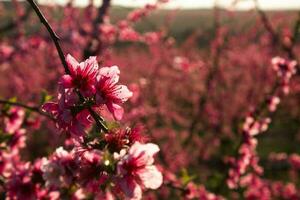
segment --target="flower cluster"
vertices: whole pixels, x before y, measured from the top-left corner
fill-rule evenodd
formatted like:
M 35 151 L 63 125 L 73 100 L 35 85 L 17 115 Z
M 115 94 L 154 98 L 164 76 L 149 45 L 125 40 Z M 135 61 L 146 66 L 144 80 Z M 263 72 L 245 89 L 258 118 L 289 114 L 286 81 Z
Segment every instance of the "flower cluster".
M 153 165 L 154 161 L 153 156 L 160 150 L 157 145 L 150 143 L 142 144 L 147 140 L 140 132 L 140 128 L 128 129 L 124 130 L 120 129 L 109 130 L 102 138 L 93 135 L 85 134 L 86 129 L 92 124 L 91 115 L 88 109 L 106 106 L 116 120 L 120 120 L 124 112 L 122 104 L 128 100 L 133 94 L 125 85 L 118 85 L 120 72 L 117 66 L 99 68 L 95 57 L 91 57 L 83 62 L 79 63 L 69 54 L 66 59 L 71 74 L 62 76 L 59 82 L 59 88 L 58 103 L 47 103 L 43 105 L 43 109 L 54 115 L 58 128 L 71 133 L 76 141 L 71 151 L 67 151 L 60 147 L 55 152 L 49 159 L 44 158 L 44 162 L 41 168 L 46 187 L 61 191 L 75 185 L 79 188 L 74 195 L 86 196 L 92 194 L 95 198 L 100 199 L 105 196 L 111 196 L 111 190 L 115 194 L 124 195 L 130 199 L 141 199 L 142 195 L 142 189 L 146 188 L 153 189 L 157 189 L 162 183 L 162 173 Z M 99 190 L 100 186 L 104 190 Z
M 113 196 L 111 193 L 126 197 L 129 199 L 141 199 L 142 195 L 142 189 L 148 188 L 151 189 L 156 189 L 162 185 L 162 174 L 153 163 L 155 162 L 153 157 L 159 150 L 157 145 L 150 143 L 143 144 L 136 141 L 130 148 L 124 148 L 118 153 L 116 152 L 110 155 L 106 152 L 98 149 L 89 149 L 78 147 L 69 152 L 60 147 L 55 152 L 49 159 L 44 158 L 43 163 L 41 166 L 42 175 L 45 181 L 46 188 L 53 189 L 56 191 L 62 191 L 76 185 L 77 192 L 74 193 L 74 197 L 78 195 L 85 197 L 92 195 L 95 199 L 100 199 L 104 197 Z
M 125 102 L 132 96 L 132 92 L 124 85 L 118 85 L 120 71 L 117 66 L 99 68 L 98 64 L 95 57 L 91 57 L 85 61 L 80 63 L 75 60 L 71 55 L 67 55 L 66 60 L 70 70 L 70 74 L 62 76 L 59 82 L 59 87 L 58 102 L 50 102 L 43 105 L 43 109 L 53 115 L 57 122 L 57 127 L 62 130 L 70 132 L 73 135 L 78 138 L 82 137 L 85 133 L 86 129 L 91 125 L 92 121 L 88 108 L 90 107 L 97 108 L 102 108 L 104 104 L 117 120 L 121 120 L 124 112 L 122 105 Z
M 272 60 L 273 69 L 281 80 L 281 84 L 282 90 L 285 94 L 288 94 L 289 92 L 289 84 L 291 77 L 298 71 L 296 70 L 297 62 L 295 61 L 290 61 L 286 59 L 279 57 L 274 57 Z
M 103 0 L 99 8 L 96 1 L 90 0 L 87 6 L 79 9 L 72 0 L 64 6 L 45 6 L 41 9 L 35 9 L 39 2 L 32 0 L 27 1 L 34 9 L 20 1 L 11 0 L 16 16 L 10 20 L 12 12 L 0 0 L 0 17 L 8 22 L 0 25 L 0 92 L 0 158 L 0 196 L 5 199 L 46 200 L 69 199 L 73 200 L 98 199 L 195 199 L 212 200 L 235 199 L 300 199 L 299 185 L 300 159 L 297 149 L 299 138 L 299 82 L 296 71 L 299 66 L 294 60 L 298 60 L 300 44 L 297 40 L 300 18 L 293 14 L 264 15 L 264 11 L 258 12 L 262 20 L 247 24 L 234 22 L 240 18 L 241 13 L 225 12 L 216 5 L 212 12 L 183 12 L 178 9 L 159 10 L 169 0 L 156 0 L 144 6 L 130 10 L 119 8 L 110 9 L 113 0 Z M 43 31 L 30 31 L 40 20 L 48 27 Z M 271 59 L 275 52 L 283 56 Z M 211 20 L 194 20 L 204 18 L 208 14 Z M 97 61 L 91 54 L 101 58 L 101 63 Z M 63 61 L 65 51 L 70 53 Z M 74 58 L 83 58 L 82 63 Z M 250 13 L 243 13 L 243 19 Z M 145 136 L 144 131 L 150 134 Z
M 258 164 L 259 159 L 256 152 L 257 143 L 256 135 L 266 131 L 271 121 L 269 117 L 260 116 L 260 113 L 253 113 L 257 116 L 252 115 L 247 117 L 243 125 L 242 130 L 242 142 L 239 148 L 238 153 L 238 158 L 230 158 L 229 161 L 234 167 L 229 170 L 229 176 L 227 180 L 227 184 L 229 188 L 236 188 L 239 186 L 242 176 L 245 175 L 250 166 L 256 174 L 260 176 L 263 172 L 263 169 Z M 267 108 L 270 112 L 274 112 L 277 108 L 277 106 L 280 102 L 280 97 L 277 96 L 278 90 L 282 88 L 284 95 L 288 92 L 290 78 L 296 72 L 295 69 L 297 63 L 294 61 L 288 61 L 278 57 L 272 59 L 273 68 L 277 73 L 278 77 L 279 77 L 282 84 L 275 90 L 271 97 L 267 99 L 265 104 Z
M 240 178 L 246 173 L 248 168 L 250 167 L 258 174 L 262 174 L 262 168 L 258 164 L 259 159 L 256 153 L 257 140 L 254 136 L 267 130 L 270 122 L 269 117 L 261 121 L 256 121 L 251 117 L 247 117 L 244 123 L 243 128 L 243 140 L 241 145 L 238 151 L 238 158 L 230 158 L 229 160 L 230 164 L 234 166 L 234 167 L 230 169 L 228 177 L 227 184 L 229 188 L 237 188 L 240 183 Z
M 149 139 L 141 133 L 142 129 L 138 127 L 131 129 L 113 128 L 106 130 L 91 130 L 93 122 L 89 109 L 105 106 L 111 112 L 115 119 L 121 120 L 123 112 L 122 104 L 130 98 L 132 94 L 125 85 L 118 85 L 120 72 L 117 66 L 99 68 L 95 57 L 91 57 L 83 62 L 79 63 L 69 54 L 66 59 L 71 74 L 61 76 L 58 84 L 59 88 L 58 102 L 48 102 L 43 105 L 43 109 L 53 116 L 59 129 L 71 134 L 70 142 L 65 142 L 66 146 L 57 148 L 50 156 L 37 159 L 32 163 L 21 161 L 19 153 L 21 148 L 25 147 L 26 132 L 22 127 L 25 123 L 25 111 L 17 106 L 1 111 L 5 114 L 3 120 L 7 137 L 0 137 L 5 139 L 2 147 L 8 149 L 0 153 L 1 167 L 0 175 L 5 178 L 7 195 L 11 199 L 49 199 L 53 200 L 66 198 L 77 199 L 93 198 L 98 199 L 114 199 L 114 197 L 137 200 L 142 198 L 142 191 L 146 189 L 157 189 L 162 185 L 163 179 L 161 171 L 154 164 L 154 157 L 159 151 L 159 147 L 152 143 L 144 143 Z M 98 117 L 100 119 L 99 113 L 95 113 Z

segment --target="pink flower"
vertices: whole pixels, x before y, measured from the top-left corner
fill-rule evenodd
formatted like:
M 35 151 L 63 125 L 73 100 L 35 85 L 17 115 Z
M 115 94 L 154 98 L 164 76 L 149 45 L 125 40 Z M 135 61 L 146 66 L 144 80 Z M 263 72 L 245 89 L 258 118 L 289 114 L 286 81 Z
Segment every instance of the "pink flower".
M 113 152 L 118 152 L 124 148 L 126 146 L 130 146 L 136 142 L 145 142 L 148 138 L 141 133 L 142 131 L 142 127 L 140 126 L 138 126 L 132 129 L 124 129 L 126 130 L 120 129 L 111 131 L 104 136 L 106 143 L 107 141 L 107 146 L 110 151 Z
M 288 160 L 291 166 L 296 169 L 299 170 L 300 168 L 300 156 L 296 154 L 293 154 L 289 156 L 289 160 Z
M 175 68 L 180 70 L 187 71 L 190 69 L 191 64 L 189 60 L 187 59 L 189 58 L 183 57 L 178 56 L 176 57 L 175 57 L 173 61 L 174 67 Z
M 274 112 L 277 108 L 277 106 L 280 102 L 280 98 L 276 96 L 273 96 L 269 99 L 268 104 L 268 108 L 270 112 Z
M 184 194 L 186 199 L 194 199 L 198 196 L 199 196 L 198 192 L 197 188 L 198 189 L 196 185 L 192 182 L 189 182 L 186 187 L 186 192 Z
M 9 112 L 8 114 L 8 118 L 5 118 L 5 131 L 12 134 L 13 133 L 18 130 L 21 126 L 23 122 L 25 115 L 25 114 L 24 110 L 18 107 L 12 107 Z
M 138 9 L 133 11 L 128 14 L 127 19 L 132 22 L 136 22 L 140 20 L 143 17 L 147 16 L 150 12 L 151 11 L 156 9 L 158 7 L 154 4 L 146 4 L 144 8 Z
M 159 151 L 159 147 L 156 145 L 151 143 L 143 144 L 136 142 L 131 147 L 128 152 L 119 162 L 117 168 L 118 173 L 121 177 L 119 184 L 121 188 L 126 195 L 128 197 L 133 200 L 136 199 L 136 200 L 141 199 L 142 195 L 142 187 L 152 189 L 156 189 L 160 187 L 163 181 L 162 173 L 158 170 L 156 166 L 153 165 L 154 161 L 153 156 Z
M 70 71 L 70 75 L 65 75 L 61 77 L 60 84 L 65 88 L 78 88 L 83 95 L 86 96 L 92 96 L 95 92 L 95 86 L 96 78 L 98 71 L 98 64 L 96 60 L 96 57 L 91 57 L 83 62 L 79 63 L 69 54 L 68 54 L 66 58 L 66 61 L 68 65 Z
M 146 42 L 149 45 L 158 43 L 161 37 L 161 33 L 157 32 L 147 32 L 149 33 L 145 33 L 143 36 L 142 41 Z
M 10 46 L 3 44 L 1 45 L 0 46 L 0 56 L 4 58 L 5 59 L 9 58 L 13 53 L 14 52 L 14 48 Z
M 274 57 L 271 62 L 272 62 L 273 68 L 277 73 L 279 77 L 281 77 L 288 80 L 290 79 L 292 75 L 296 73 L 296 69 L 297 63 L 296 61 L 290 61 L 280 57 Z
M 108 109 L 113 115 L 116 120 L 120 120 L 122 118 L 124 111 L 122 107 L 121 108 L 121 104 L 127 101 L 133 94 L 132 92 L 128 90 L 127 86 L 123 85 L 118 85 L 117 83 L 119 80 L 119 76 L 120 72 L 118 67 L 117 66 L 114 66 L 110 67 L 104 67 L 100 69 L 99 75 L 97 78 L 97 82 L 96 87 L 97 91 L 96 96 L 96 102 L 98 105 L 101 104 L 106 104 L 106 105 Z
M 103 24 L 100 26 L 101 36 L 102 41 L 104 41 L 108 43 L 112 43 L 115 42 L 117 30 L 116 29 L 113 25 L 109 24 Z
M 59 103 L 49 102 L 44 104 L 42 108 L 47 112 L 52 114 L 56 120 L 56 124 L 59 129 L 63 131 L 69 131 L 74 137 L 78 139 L 79 138 L 85 134 L 85 129 L 89 126 L 91 125 L 92 121 L 90 118 L 90 114 L 89 113 L 86 109 L 79 111 L 75 113 L 73 109 L 76 107 L 76 102 L 78 101 L 77 96 L 72 90 L 68 89 L 62 89 L 58 96 Z
M 140 37 L 139 33 L 132 29 L 133 28 L 127 27 L 129 28 L 124 28 L 120 30 L 119 36 L 119 40 L 122 41 L 129 41 L 133 42 L 135 41 L 139 41 Z
M 43 177 L 46 182 L 46 186 L 49 187 L 53 186 L 58 188 L 60 187 L 69 186 L 71 183 L 73 179 L 73 173 L 77 170 L 78 166 L 78 164 L 75 159 L 75 156 L 62 148 L 63 147 L 59 147 L 51 157 L 50 160 L 44 161 L 44 162 L 41 167 L 41 171 L 43 172 Z
M 25 147 L 26 145 L 26 134 L 25 136 L 26 130 L 24 129 L 17 129 L 19 130 L 15 131 L 10 140 L 7 142 L 9 147 L 12 149 L 10 150 L 14 150 L 18 151 L 20 149 Z
M 33 182 L 32 181 L 32 173 L 31 168 L 29 163 L 25 163 L 27 164 L 21 164 L 18 168 L 14 170 L 12 174 L 8 179 L 8 180 L 6 184 L 7 190 L 7 195 L 8 199 L 22 199 L 27 200 L 36 199 L 36 195 L 37 189 Z

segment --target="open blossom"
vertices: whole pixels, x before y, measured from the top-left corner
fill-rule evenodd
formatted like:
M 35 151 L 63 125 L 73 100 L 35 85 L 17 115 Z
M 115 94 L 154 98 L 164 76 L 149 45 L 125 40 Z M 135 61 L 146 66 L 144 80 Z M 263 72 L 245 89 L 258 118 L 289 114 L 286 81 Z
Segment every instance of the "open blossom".
M 290 79 L 292 75 L 296 73 L 296 68 L 297 62 L 295 61 L 290 61 L 280 57 L 274 57 L 272 60 L 273 69 L 277 72 L 278 76 L 288 80 Z
M 159 147 L 156 145 L 151 143 L 143 144 L 136 142 L 131 147 L 126 155 L 122 157 L 118 164 L 117 169 L 118 173 L 121 177 L 119 183 L 120 187 L 129 199 L 136 200 L 141 199 L 142 195 L 142 188 L 156 189 L 160 187 L 163 181 L 162 173 L 158 170 L 156 166 L 153 165 L 154 161 L 153 156 L 159 151 Z
M 120 120 L 122 118 L 124 111 L 120 104 L 122 104 L 128 100 L 133 95 L 131 91 L 128 90 L 127 86 L 117 84 L 119 80 L 119 76 L 120 72 L 118 67 L 117 66 L 114 66 L 110 67 L 105 67 L 101 68 L 99 72 L 99 76 L 97 78 L 97 82 L 96 87 L 97 91 L 96 96 L 96 102 L 98 105 L 105 104 L 110 112 L 111 112 L 116 120 Z
M 79 137 L 83 136 L 85 133 L 85 129 L 89 126 L 91 125 L 92 121 L 91 121 L 89 112 L 86 109 L 75 113 L 72 110 L 76 104 L 77 100 L 77 96 L 76 95 L 72 90 L 68 89 L 61 89 L 60 94 L 59 92 L 58 98 L 59 102 L 58 103 L 52 102 L 45 103 L 43 106 L 43 110 L 52 114 L 56 120 L 56 124 L 58 128 L 64 131 L 68 131 L 74 136 L 78 138 Z
M 25 200 L 42 199 L 57 200 L 61 198 L 59 198 L 59 194 L 57 191 L 53 191 L 50 189 L 46 189 L 42 187 L 41 186 L 41 185 L 36 183 L 38 174 L 37 170 L 33 168 L 33 167 L 29 162 L 27 163 L 19 163 L 17 167 L 13 170 L 12 174 L 8 177 L 8 180 L 6 184 L 6 199 Z
M 50 187 L 51 186 L 58 187 L 70 185 L 72 180 L 73 176 L 72 172 L 76 170 L 78 166 L 77 167 L 76 161 L 73 154 L 68 152 L 61 147 L 60 147 L 56 149 L 56 150 L 49 160 L 45 161 L 41 167 L 41 169 L 43 173 L 43 178 L 44 178 L 46 182 L 46 186 Z
M 290 90 L 290 86 L 289 83 L 291 78 L 297 71 L 297 62 L 293 60 L 294 61 L 289 60 L 279 57 L 274 57 L 272 60 L 272 65 L 273 69 L 277 74 L 277 75 L 281 80 L 281 87 L 284 94 L 288 94 Z
M 70 75 L 66 75 L 62 76 L 60 82 L 64 88 L 78 88 L 83 95 L 86 96 L 92 96 L 95 92 L 95 84 L 96 78 L 98 71 L 98 64 L 96 60 L 96 57 L 91 57 L 84 61 L 85 62 L 78 63 L 69 53 L 66 58 L 66 61 L 68 65 L 70 71 Z

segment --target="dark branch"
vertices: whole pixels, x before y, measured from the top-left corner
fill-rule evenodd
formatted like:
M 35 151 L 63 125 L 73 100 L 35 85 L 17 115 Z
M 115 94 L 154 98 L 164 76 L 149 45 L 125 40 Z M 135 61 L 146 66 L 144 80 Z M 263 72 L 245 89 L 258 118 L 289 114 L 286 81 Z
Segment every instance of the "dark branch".
M 205 81 L 205 90 L 199 99 L 196 112 L 193 117 L 188 129 L 189 131 L 189 135 L 183 143 L 184 145 L 188 145 L 188 143 L 192 141 L 194 132 L 195 132 L 198 124 L 201 120 L 199 116 L 202 113 L 208 99 L 208 93 L 211 89 L 212 82 L 216 79 L 217 73 L 219 69 L 221 53 L 222 53 L 222 49 L 224 44 L 220 44 L 218 43 L 214 50 L 215 51 L 212 55 L 212 67 L 209 68 L 208 74 Z M 225 37 L 220 34 L 220 28 L 221 24 L 220 23 L 220 18 L 219 9 L 217 5 L 215 5 L 214 10 L 214 25 L 213 23 L 214 29 L 214 42 L 218 41 L 220 37 Z
M 61 47 L 59 43 L 59 38 L 55 32 L 53 30 L 51 26 L 37 5 L 33 0 L 27 0 L 35 11 L 39 18 L 41 22 L 47 29 L 55 45 L 60 58 L 61 62 L 63 65 L 66 74 L 70 74 L 70 71 L 66 62 L 64 54 Z M 89 108 L 89 111 L 91 115 L 94 119 L 99 129 L 104 131 L 107 132 L 108 130 L 108 129 L 103 122 L 105 121 L 91 108 Z M 77 93 L 81 100 L 84 100 L 83 96 L 79 92 Z
M 27 0 L 28 2 L 34 10 L 39 18 L 41 22 L 46 28 L 50 35 L 54 43 L 58 53 L 61 61 L 62 63 L 66 74 L 70 74 L 70 69 L 69 71 L 68 66 L 65 60 L 65 57 L 61 47 L 59 43 L 59 39 L 60 40 L 56 33 L 54 32 L 51 26 L 35 2 L 36 1 L 31 0 Z
M 39 107 L 29 106 L 25 104 L 18 102 L 14 102 L 6 100 L 0 100 L 0 104 L 7 104 L 9 105 L 21 107 L 26 109 L 37 113 L 46 117 L 50 118 L 51 120 L 55 120 L 52 116 L 47 113 L 42 111 Z
M 280 36 L 275 31 L 271 24 L 271 23 L 267 16 L 265 12 L 259 8 L 257 0 L 255 0 L 256 9 L 265 28 L 270 35 L 272 39 L 273 43 L 273 45 L 277 45 L 280 48 L 285 52 L 286 52 L 289 58 L 289 59 L 298 61 L 297 60 L 297 57 L 294 52 L 294 46 L 297 40 L 298 34 L 299 34 L 300 20 L 300 11 L 298 14 L 298 18 L 294 26 L 294 30 L 293 36 L 289 39 L 291 39 L 291 44 L 287 45 L 280 40 Z M 297 65 L 298 70 L 297 74 L 299 74 L 299 65 Z
M 100 39 L 101 32 L 97 31 L 100 29 L 98 29 L 99 25 L 103 23 L 104 19 L 104 17 L 107 13 L 110 3 L 111 0 L 103 0 L 102 6 L 98 9 L 98 14 L 93 23 L 93 28 L 92 37 L 90 41 L 88 43 L 83 52 L 83 55 L 84 59 L 85 59 L 92 55 L 96 55 L 99 51 L 101 51 L 102 46 Z M 93 46 L 93 44 L 95 41 L 97 45 Z

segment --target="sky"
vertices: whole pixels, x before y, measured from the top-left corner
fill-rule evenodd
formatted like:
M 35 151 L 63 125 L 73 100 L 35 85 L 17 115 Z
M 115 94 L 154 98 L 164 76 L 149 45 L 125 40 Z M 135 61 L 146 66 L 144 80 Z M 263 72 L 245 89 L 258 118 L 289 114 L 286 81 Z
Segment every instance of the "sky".
M 180 8 L 184 9 L 203 8 L 212 8 L 214 5 L 216 0 L 171 0 L 164 8 Z M 289 9 L 296 10 L 300 10 L 300 0 L 258 0 L 259 5 L 263 9 L 270 10 L 270 9 L 274 10 Z M 254 0 L 239 0 L 237 4 L 233 7 L 233 2 L 237 0 L 217 0 L 217 4 L 222 7 L 233 9 L 246 10 L 250 9 L 254 7 Z M 112 0 L 113 5 L 117 5 L 133 7 L 139 7 L 144 5 L 147 3 L 155 2 L 155 0 Z M 67 0 L 39 0 L 40 3 L 59 3 L 64 4 Z M 75 3 L 80 6 L 83 6 L 87 4 L 88 0 L 75 0 Z M 101 4 L 102 0 L 94 0 L 98 5 Z

